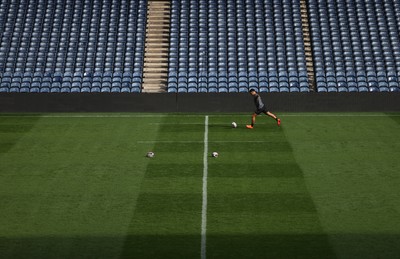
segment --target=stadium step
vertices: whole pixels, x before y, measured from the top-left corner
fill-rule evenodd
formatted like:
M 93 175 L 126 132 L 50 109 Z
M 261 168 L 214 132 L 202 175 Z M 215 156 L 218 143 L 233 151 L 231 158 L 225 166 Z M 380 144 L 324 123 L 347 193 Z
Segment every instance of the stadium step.
M 166 88 L 168 68 L 169 39 L 170 15 L 170 1 L 166 0 L 149 0 L 147 5 L 148 9 L 147 17 L 146 36 L 143 81 L 143 87 L 142 92 L 151 93 L 157 93 L 166 92 Z
M 148 53 L 145 58 L 145 60 L 147 60 L 151 62 L 154 62 L 156 60 L 162 62 L 166 59 L 168 58 L 168 54 L 166 53 Z
M 310 32 L 310 27 L 309 29 L 310 23 L 308 13 L 307 0 L 300 0 L 300 6 L 301 14 L 302 26 L 304 45 L 306 60 L 307 73 L 309 84 L 310 91 L 316 91 L 315 75 L 314 70 L 314 66 L 312 48 Z

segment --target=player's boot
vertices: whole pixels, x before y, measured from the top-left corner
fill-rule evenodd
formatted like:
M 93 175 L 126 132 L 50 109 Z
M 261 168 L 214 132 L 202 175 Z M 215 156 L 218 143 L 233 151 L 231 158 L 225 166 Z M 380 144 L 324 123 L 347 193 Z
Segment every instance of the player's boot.
M 277 125 L 280 126 L 281 125 L 281 121 L 278 117 L 277 121 Z
M 253 129 L 253 126 L 251 125 L 246 125 L 246 128 L 251 129 Z

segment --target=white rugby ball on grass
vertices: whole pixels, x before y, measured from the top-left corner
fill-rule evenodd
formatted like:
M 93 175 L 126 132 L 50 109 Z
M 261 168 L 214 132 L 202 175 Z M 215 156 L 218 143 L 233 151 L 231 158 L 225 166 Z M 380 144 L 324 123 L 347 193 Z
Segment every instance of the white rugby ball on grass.
M 216 152 L 212 152 L 212 157 L 216 158 L 217 157 L 220 155 Z
M 153 158 L 155 156 L 154 152 L 150 152 L 152 151 L 148 152 L 146 156 L 150 158 Z
M 237 128 L 237 123 L 236 122 L 232 122 L 231 126 L 232 124 L 232 128 Z

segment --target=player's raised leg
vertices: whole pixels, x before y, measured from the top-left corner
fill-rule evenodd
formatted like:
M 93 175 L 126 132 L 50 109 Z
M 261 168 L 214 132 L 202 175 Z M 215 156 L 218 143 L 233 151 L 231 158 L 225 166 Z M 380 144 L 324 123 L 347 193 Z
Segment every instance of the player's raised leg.
M 265 114 L 271 117 L 277 121 L 278 126 L 280 126 L 281 122 L 281 120 L 274 114 L 268 111 L 266 112 L 265 113 Z

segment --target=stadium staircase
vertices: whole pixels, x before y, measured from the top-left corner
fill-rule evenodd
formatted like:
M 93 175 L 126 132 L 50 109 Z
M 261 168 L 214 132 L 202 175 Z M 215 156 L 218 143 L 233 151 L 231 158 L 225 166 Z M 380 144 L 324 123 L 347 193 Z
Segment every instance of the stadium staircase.
M 166 87 L 168 71 L 168 61 L 169 39 L 170 9 L 170 0 L 149 0 L 148 5 L 146 35 L 143 80 L 143 87 L 142 92 L 149 93 L 166 92 Z
M 308 80 L 310 87 L 310 91 L 315 91 L 316 89 L 315 81 L 314 66 L 311 40 L 309 24 L 308 9 L 306 0 L 300 0 L 300 4 L 301 18 L 303 34 L 304 43 L 304 47 L 306 59 L 306 63 Z

